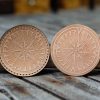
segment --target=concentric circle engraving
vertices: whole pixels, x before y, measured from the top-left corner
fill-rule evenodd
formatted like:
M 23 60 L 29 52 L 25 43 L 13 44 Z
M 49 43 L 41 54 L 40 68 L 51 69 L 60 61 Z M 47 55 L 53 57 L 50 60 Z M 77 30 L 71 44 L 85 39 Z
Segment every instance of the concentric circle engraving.
M 7 31 L 3 36 L 1 42 L 1 62 L 4 68 L 11 73 L 15 75 L 22 76 L 28 76 L 33 75 L 41 71 L 45 66 L 48 60 L 49 56 L 49 45 L 47 39 L 43 33 L 38 29 L 35 27 L 28 25 L 19 25 Z
M 66 27 L 57 33 L 51 45 L 51 56 L 55 64 L 63 73 L 74 76 L 78 76 L 86 74 L 95 68 L 99 61 L 99 40 L 95 32 L 91 29 L 83 25 L 76 24 Z

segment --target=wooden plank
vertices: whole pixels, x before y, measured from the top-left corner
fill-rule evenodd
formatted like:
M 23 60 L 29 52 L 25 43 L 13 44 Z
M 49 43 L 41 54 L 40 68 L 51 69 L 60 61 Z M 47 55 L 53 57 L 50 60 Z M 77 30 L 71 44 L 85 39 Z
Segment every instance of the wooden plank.
M 17 100 L 17 98 L 11 94 L 12 93 L 8 90 L 10 89 L 5 88 L 4 86 L 0 86 L 0 100 Z
M 98 69 L 100 68 L 96 69 L 87 75 L 86 77 L 91 79 L 100 83 L 100 69 Z
M 96 81 L 100 82 L 100 75 L 95 75 L 93 76 L 89 76 L 89 78 L 94 79 Z
M 24 100 L 22 99 L 29 100 L 46 100 L 48 97 L 48 100 L 60 100 L 59 97 L 56 97 L 52 95 L 53 94 L 47 92 L 42 89 L 38 88 L 35 86 L 25 82 L 9 74 L 2 74 L 4 73 L 0 74 L 0 94 L 7 96 L 4 98 L 9 98 L 7 99 L 14 98 L 10 100 Z M 0 97 L 1 98 L 2 98 L 4 97 Z
M 27 78 L 23 78 L 23 80 L 27 82 L 28 81 L 38 85 L 38 86 L 42 86 L 41 87 L 51 91 L 52 92 L 66 99 L 71 100 L 71 99 L 74 100 L 99 100 L 100 98 L 100 83 L 95 82 L 92 80 L 82 77 L 72 77 L 61 74 L 63 73 L 57 72 L 53 72 L 55 73 L 46 74 L 45 76 L 45 74 L 38 76 L 33 77 L 35 78 L 31 77 Z
M 4 94 L 0 93 L 0 100 L 9 100 L 9 98 L 7 98 Z
M 85 77 L 72 77 L 64 75 L 60 72 L 57 71 L 53 69 L 49 69 L 49 70 L 46 71 L 46 70 L 42 72 L 37 76 L 25 78 L 16 78 L 9 74 L 3 74 L 1 71 L 0 80 L 0 100 L 10 100 L 8 99 L 14 100 L 21 99 L 34 100 L 32 99 L 36 100 L 47 99 L 60 100 L 58 99 L 64 100 L 68 99 L 69 100 L 81 100 L 99 100 L 100 98 L 100 82 L 99 84 L 100 78 L 100 74 L 98 75 L 93 74 Z M 23 18 L 23 16 L 17 16 L 11 17 L 13 16 L 7 17 L 0 17 L 0 36 L 8 29 L 16 25 L 21 24 L 31 24 L 36 26 L 42 30 L 45 34 L 47 37 L 49 41 L 50 44 L 51 42 L 53 37 L 57 31 L 67 24 L 79 23 L 84 24 L 90 26 L 98 32 L 100 32 L 100 14 L 98 14 L 98 11 L 96 12 L 91 13 L 86 11 L 76 10 L 74 11 L 67 11 L 69 12 L 63 11 L 56 15 L 54 14 L 49 14 L 32 16 L 28 16 Z M 50 63 L 51 64 L 47 66 L 55 66 Z M 95 17 L 95 21 L 93 20 Z M 80 15 L 80 16 L 77 15 L 81 14 Z M 89 20 L 89 21 L 86 20 L 90 19 Z M 83 15 L 84 12 L 84 17 Z

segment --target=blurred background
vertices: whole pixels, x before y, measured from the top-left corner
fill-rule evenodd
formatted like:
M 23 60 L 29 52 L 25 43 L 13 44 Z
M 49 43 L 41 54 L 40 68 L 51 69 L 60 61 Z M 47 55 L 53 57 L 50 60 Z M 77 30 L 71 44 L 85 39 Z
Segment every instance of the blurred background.
M 83 24 L 88 26 L 93 29 L 99 34 L 100 32 L 100 0 L 0 0 L 0 37 L 9 29 L 17 25 L 23 24 L 27 24 L 35 26 L 44 32 L 48 39 L 49 43 L 51 43 L 52 39 L 56 33 L 57 32 L 62 28 L 67 25 L 74 24 Z M 48 65 L 49 67 L 49 64 Z
M 92 10 L 96 9 L 96 7 L 100 5 L 100 0 L 0 0 L 0 14 L 30 14 L 34 13 L 32 14 L 37 13 L 45 13 L 53 11 L 53 12 L 57 12 L 62 9 L 68 10 L 69 9 L 73 9 L 85 7 L 88 9 Z
M 70 24 L 76 24 L 74 23 L 82 24 L 86 25 L 92 28 L 98 33 L 100 33 L 100 0 L 0 0 L 0 37 L 8 29 L 16 25 L 23 24 L 28 24 L 33 25 L 41 29 L 47 36 L 50 43 L 52 39 L 56 32 L 63 27 Z

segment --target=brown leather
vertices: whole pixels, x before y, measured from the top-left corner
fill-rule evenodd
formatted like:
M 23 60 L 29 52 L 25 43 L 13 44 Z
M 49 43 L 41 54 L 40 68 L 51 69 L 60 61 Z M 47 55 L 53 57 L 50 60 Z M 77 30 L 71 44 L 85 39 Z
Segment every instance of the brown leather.
M 14 27 L 10 29 L 5 33 L 1 39 L 1 43 L 0 41 L 1 47 L 1 54 L 0 59 L 1 57 L 1 63 L 4 68 L 9 72 L 15 75 L 20 76 L 29 76 L 34 75 L 40 72 L 46 65 L 48 61 L 49 57 L 49 45 L 48 41 L 46 37 L 40 30 L 35 27 L 28 25 L 21 25 Z
M 59 70 L 66 74 L 74 76 L 79 76 L 84 75 L 88 73 L 94 69 L 99 62 L 99 40 L 97 35 L 93 30 L 86 26 L 78 24 L 74 24 L 66 27 L 60 30 L 55 36 L 52 42 L 51 47 L 51 56 L 54 63 Z

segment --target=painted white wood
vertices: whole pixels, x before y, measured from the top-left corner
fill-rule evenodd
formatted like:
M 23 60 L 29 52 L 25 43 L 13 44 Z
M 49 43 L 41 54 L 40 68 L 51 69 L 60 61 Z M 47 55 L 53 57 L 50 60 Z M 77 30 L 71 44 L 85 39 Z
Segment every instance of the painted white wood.
M 70 77 L 57 72 L 57 73 L 45 75 L 37 76 L 36 75 L 33 79 L 33 77 L 25 78 L 26 79 L 36 84 L 37 84 L 42 87 L 52 91 L 53 92 L 61 96 L 62 96 L 67 99 L 78 100 L 99 100 L 100 98 L 100 91 L 98 88 L 99 85 L 100 87 L 100 83 L 96 83 L 92 81 L 86 79 L 83 77 Z M 92 82 L 94 83 L 92 85 L 91 81 Z M 97 86 L 95 86 L 96 84 Z
M 48 100 L 60 100 L 60 99 L 55 97 L 51 94 L 47 92 L 46 92 L 43 90 L 36 87 L 35 86 L 21 80 L 9 74 L 0 74 L 0 87 L 1 87 L 6 90 L 9 94 L 10 95 L 12 96 L 10 97 L 17 98 L 13 100 L 46 100 L 48 97 Z M 8 90 L 10 91 L 8 92 L 7 90 Z
M 88 76 L 91 78 L 100 82 L 100 75 L 94 75 L 92 76 Z M 99 88 L 100 88 L 100 87 L 99 86 Z

